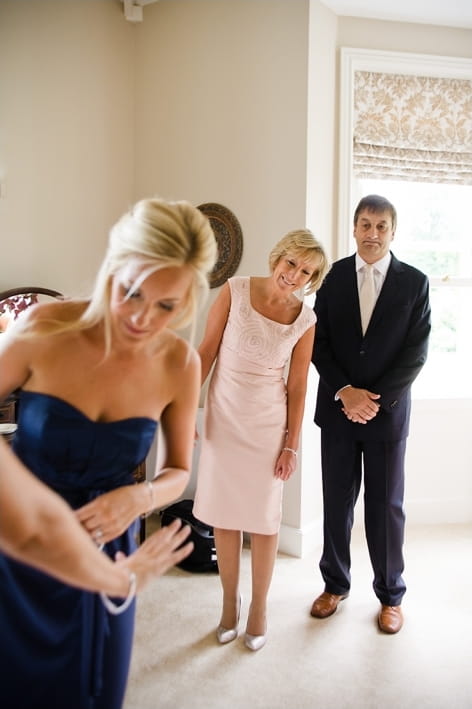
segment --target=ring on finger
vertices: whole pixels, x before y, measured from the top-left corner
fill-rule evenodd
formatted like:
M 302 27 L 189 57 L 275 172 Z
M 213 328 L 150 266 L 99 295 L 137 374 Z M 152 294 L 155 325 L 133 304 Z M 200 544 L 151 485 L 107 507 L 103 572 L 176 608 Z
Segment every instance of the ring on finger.
M 97 528 L 94 533 L 93 536 L 94 540 L 97 542 L 99 542 L 103 536 L 103 532 L 101 528 Z

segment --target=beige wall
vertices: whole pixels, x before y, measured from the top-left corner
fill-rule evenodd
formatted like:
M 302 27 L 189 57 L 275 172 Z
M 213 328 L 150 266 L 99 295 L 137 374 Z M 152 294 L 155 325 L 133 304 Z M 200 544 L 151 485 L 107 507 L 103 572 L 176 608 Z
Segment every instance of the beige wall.
M 109 226 L 127 206 L 133 194 L 134 166 L 134 29 L 125 22 L 119 4 L 92 0 L 65 3 L 52 0 L 0 0 L 0 177 L 2 192 L 0 200 L 0 289 L 21 285 L 42 285 L 73 293 L 88 289 L 103 253 Z
M 306 183 L 307 205 L 306 224 L 324 243 L 328 251 L 332 253 L 333 218 L 335 202 L 336 146 L 336 43 L 337 17 L 320 2 L 310 2 L 308 72 L 308 121 L 306 167 Z M 309 550 L 309 545 L 319 543 L 322 511 L 319 432 L 313 423 L 313 416 L 317 379 L 315 372 L 311 367 L 309 378 L 304 425 L 302 433 L 302 454 L 299 458 L 300 473 L 285 484 L 281 549 L 302 555 Z
M 0 231 L 2 243 L 9 241 L 0 270 L 0 289 L 23 283 L 49 285 L 73 293 L 88 286 L 102 256 L 109 227 L 134 199 L 157 193 L 170 198 L 185 198 L 197 204 L 209 201 L 220 202 L 234 211 L 243 228 L 244 244 L 240 273 L 267 273 L 267 255 L 273 243 L 288 230 L 305 224 L 306 204 L 308 1 L 264 0 L 164 0 L 144 7 L 144 22 L 133 24 L 126 21 L 119 0 L 0 0 L 0 178 L 3 197 L 0 201 Z
M 162 1 L 145 8 L 145 21 L 137 29 L 136 114 L 136 195 L 159 194 L 173 198 L 185 197 L 194 203 L 218 202 L 232 210 L 241 223 L 244 242 L 239 274 L 268 273 L 267 257 L 272 246 L 287 230 L 305 225 L 306 202 L 308 1 L 302 0 L 292 3 L 285 0 L 242 0 L 219 2 L 212 0 L 182 0 L 178 2 Z M 205 312 L 201 317 L 197 341 L 203 330 Z

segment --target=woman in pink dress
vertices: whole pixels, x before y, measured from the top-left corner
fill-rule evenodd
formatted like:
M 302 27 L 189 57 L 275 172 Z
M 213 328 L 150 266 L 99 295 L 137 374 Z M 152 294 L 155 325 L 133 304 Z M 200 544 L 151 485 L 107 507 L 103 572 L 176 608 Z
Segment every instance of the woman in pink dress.
M 207 396 L 194 508 L 194 516 L 214 527 L 218 565 L 223 591 L 223 607 L 216 637 L 221 644 L 237 638 L 241 603 L 239 588 L 240 566 L 243 532 L 250 533 L 252 565 L 252 595 L 244 641 L 249 650 L 258 650 L 266 643 L 266 604 L 276 556 L 281 518 L 283 484 L 295 471 L 306 391 L 307 375 L 313 348 L 316 319 L 312 308 L 302 302 L 295 292 L 313 293 L 320 287 L 329 267 L 323 247 L 308 229 L 289 232 L 272 250 L 269 259 L 271 275 L 264 277 L 233 277 L 223 286 L 210 311 L 205 334 L 199 349 L 202 363 L 202 383 L 214 365 Z

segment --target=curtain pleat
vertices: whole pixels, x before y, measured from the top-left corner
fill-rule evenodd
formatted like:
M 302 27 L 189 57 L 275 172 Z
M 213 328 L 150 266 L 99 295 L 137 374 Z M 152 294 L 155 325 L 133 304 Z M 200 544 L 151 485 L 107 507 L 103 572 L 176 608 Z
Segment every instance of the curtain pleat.
M 466 80 L 391 74 L 355 71 L 353 168 L 355 176 L 382 179 L 403 179 L 427 182 L 443 182 L 461 184 L 472 184 L 472 81 Z

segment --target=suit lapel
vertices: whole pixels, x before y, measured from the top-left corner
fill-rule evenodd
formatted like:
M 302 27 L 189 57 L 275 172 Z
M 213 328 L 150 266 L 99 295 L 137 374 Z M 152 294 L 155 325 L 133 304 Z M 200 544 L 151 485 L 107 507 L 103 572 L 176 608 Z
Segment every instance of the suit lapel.
M 374 325 L 380 321 L 383 313 L 398 299 L 398 293 L 401 292 L 401 275 L 403 270 L 401 262 L 392 254 L 391 261 L 382 287 L 373 311 L 369 325 Z
M 362 332 L 357 282 L 357 277 L 355 261 L 355 255 L 347 258 L 343 265 L 344 269 L 342 275 L 342 279 L 340 283 L 341 289 L 340 293 L 342 297 L 341 302 L 343 307 L 349 314 L 351 321 L 357 324 L 358 329 Z

